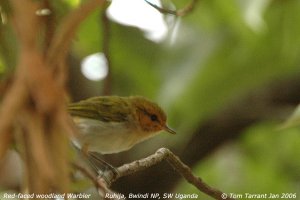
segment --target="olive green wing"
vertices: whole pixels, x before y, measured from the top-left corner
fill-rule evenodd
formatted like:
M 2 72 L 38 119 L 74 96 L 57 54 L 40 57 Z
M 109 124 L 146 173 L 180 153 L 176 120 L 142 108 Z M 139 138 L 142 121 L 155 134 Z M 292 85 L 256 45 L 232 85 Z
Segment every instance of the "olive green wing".
M 69 104 L 68 109 L 69 113 L 73 116 L 75 116 L 87 118 L 96 119 L 107 122 L 120 122 L 127 121 L 129 116 L 131 112 L 129 103 L 128 102 L 125 97 L 110 96 L 104 97 L 106 96 L 102 97 L 95 97 L 84 100 L 74 103 Z

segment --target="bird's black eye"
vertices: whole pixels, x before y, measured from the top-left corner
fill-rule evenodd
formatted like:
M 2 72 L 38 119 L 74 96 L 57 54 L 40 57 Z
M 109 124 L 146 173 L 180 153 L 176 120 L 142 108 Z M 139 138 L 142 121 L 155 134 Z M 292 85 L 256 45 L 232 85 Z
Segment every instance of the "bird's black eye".
M 151 120 L 154 121 L 158 121 L 157 115 L 153 114 L 151 115 L 150 116 Z

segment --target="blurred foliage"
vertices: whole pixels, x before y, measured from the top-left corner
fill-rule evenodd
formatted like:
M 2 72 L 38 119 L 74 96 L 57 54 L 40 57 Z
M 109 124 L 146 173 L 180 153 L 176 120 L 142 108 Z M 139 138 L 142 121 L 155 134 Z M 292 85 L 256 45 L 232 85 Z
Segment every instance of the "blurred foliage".
M 220 1 L 202 1 L 192 13 L 180 21 L 179 33 L 175 41 L 168 41 L 158 44 L 145 39 L 143 33 L 136 28 L 121 26 L 117 24 L 112 24 L 110 49 L 113 67 L 113 93 L 121 95 L 139 94 L 154 98 L 158 98 L 165 106 L 170 114 L 172 122 L 177 128 L 185 132 L 184 137 L 204 118 L 221 108 L 229 101 L 242 94 L 271 80 L 278 79 L 299 72 L 298 64 L 299 60 L 299 26 L 290 22 L 298 20 L 299 16 L 295 15 L 298 2 L 292 1 L 279 2 L 272 1 L 263 14 L 265 26 L 260 32 L 256 32 L 249 27 L 245 21 L 242 7 L 239 2 L 231 0 L 231 3 Z M 76 45 L 79 55 L 83 56 L 96 51 L 101 51 L 101 29 L 99 21 L 99 15 L 95 14 L 83 24 L 78 36 Z M 200 109 L 195 112 L 195 105 L 201 105 Z
M 286 129 L 284 128 L 299 127 L 300 123 L 300 106 L 298 106 L 295 110 L 293 114 L 283 123 L 281 128 Z
M 201 121 L 221 109 L 234 99 L 271 81 L 276 81 L 300 72 L 299 64 L 300 58 L 300 27 L 298 23 L 300 16 L 297 11 L 300 7 L 299 1 L 265 1 L 265 9 L 256 15 L 263 19 L 256 29 L 249 25 L 245 18 L 247 6 L 251 7 L 251 1 L 244 1 L 202 0 L 194 11 L 183 19 L 175 19 L 179 25 L 179 30 L 175 39 L 171 39 L 173 28 L 167 40 L 161 43 L 152 42 L 145 38 L 141 31 L 133 27 L 125 27 L 115 23 L 111 24 L 110 49 L 112 62 L 113 86 L 113 94 L 126 95 L 139 94 L 156 99 L 166 108 L 171 120 L 170 124 L 180 133 L 170 142 L 170 137 L 163 137 L 164 141 L 176 145 L 187 140 Z M 249 129 L 244 137 L 237 143 L 220 150 L 216 155 L 201 163 L 196 169 L 197 174 L 211 184 L 226 191 L 253 192 L 272 192 L 276 193 L 287 192 L 300 192 L 296 186 L 299 179 L 299 164 L 293 156 L 299 154 L 299 139 L 297 130 L 288 130 L 280 132 L 273 132 L 276 125 L 265 124 Z M 82 26 L 79 39 L 82 44 L 81 55 L 95 52 L 98 47 L 101 52 L 101 35 L 90 36 L 99 28 L 88 24 Z M 186 184 L 178 187 L 178 191 L 186 192 L 195 190 Z M 98 23 L 99 16 L 94 15 L 86 23 Z M 188 1 L 177 1 L 179 7 L 183 7 Z
M 110 23 L 110 35 L 109 42 L 112 65 L 112 94 L 123 95 L 142 95 L 158 101 L 166 110 L 170 119 L 170 124 L 179 134 L 175 137 L 160 137 L 165 141 L 159 142 L 177 147 L 183 142 L 188 140 L 195 129 L 203 120 L 217 112 L 233 100 L 272 81 L 280 80 L 300 72 L 299 66 L 300 62 L 300 1 L 288 0 L 283 1 L 273 0 L 201 0 L 192 12 L 183 18 L 165 17 L 174 23 L 168 23 L 170 31 L 166 39 L 160 43 L 151 41 L 145 38 L 144 34 L 139 28 L 120 25 L 114 21 Z M 290 129 L 275 131 L 277 124 L 265 123 L 256 125 L 248 129 L 240 140 L 219 150 L 216 154 L 208 158 L 196 168 L 197 174 L 209 183 L 226 191 L 253 192 L 300 192 L 296 186 L 300 176 L 300 161 L 294 157 L 300 153 L 300 138 L 298 129 Z M 99 11 L 94 13 L 81 25 L 73 44 L 72 55 L 78 61 L 90 54 L 102 51 L 103 40 L 102 33 L 103 29 Z M 3 77 L 16 65 L 16 54 L 18 47 L 10 24 L 1 24 L 0 29 L 0 72 Z M 65 14 L 78 5 L 78 1 L 51 1 L 58 23 Z M 98 95 L 101 82 L 88 81 L 92 88 L 89 92 L 91 96 Z M 183 183 L 178 188 L 179 192 L 197 191 Z M 174 1 L 174 6 L 181 8 L 191 1 Z M 248 21 L 247 15 L 254 6 L 254 11 L 253 24 Z M 80 85 L 85 83 L 75 83 L 77 79 L 75 75 L 74 81 L 78 91 L 82 89 Z
M 246 130 L 242 138 L 237 142 L 233 142 L 220 149 L 213 155 L 205 160 L 194 169 L 197 175 L 207 181 L 216 188 L 222 188 L 223 191 L 228 191 L 237 194 L 241 194 L 245 197 L 245 193 L 260 194 L 271 193 L 275 194 L 290 193 L 295 193 L 299 195 L 300 189 L 298 184 L 300 177 L 300 161 L 295 156 L 300 154 L 300 137 L 298 129 L 278 130 L 278 123 L 261 123 L 253 126 Z M 200 193 L 192 186 L 183 181 L 175 191 L 189 193 L 196 193 L 205 200 L 210 198 Z

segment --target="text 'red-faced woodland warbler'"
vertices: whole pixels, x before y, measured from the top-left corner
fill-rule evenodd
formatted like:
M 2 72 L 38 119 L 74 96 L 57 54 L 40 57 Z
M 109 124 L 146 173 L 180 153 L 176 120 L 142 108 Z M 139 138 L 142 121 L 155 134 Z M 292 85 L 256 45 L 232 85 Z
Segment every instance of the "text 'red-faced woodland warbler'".
M 68 107 L 69 112 L 72 116 L 73 120 L 78 127 L 80 131 L 78 138 L 76 139 L 83 151 L 90 152 L 97 152 L 103 154 L 107 154 L 116 153 L 130 149 L 134 145 L 143 141 L 157 134 L 159 131 L 164 130 L 172 134 L 176 133 L 166 125 L 166 115 L 162 109 L 155 103 L 150 101 L 145 98 L 137 96 L 126 97 L 112 96 L 101 96 L 99 97 L 94 97 L 74 103 L 71 103 Z

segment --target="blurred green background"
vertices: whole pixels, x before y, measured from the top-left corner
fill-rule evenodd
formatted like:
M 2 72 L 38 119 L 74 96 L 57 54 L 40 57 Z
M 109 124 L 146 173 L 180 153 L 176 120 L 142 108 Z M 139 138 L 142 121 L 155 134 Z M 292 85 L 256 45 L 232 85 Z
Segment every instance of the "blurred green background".
M 92 81 L 84 77 L 80 70 L 80 63 L 86 56 L 103 51 L 103 45 L 108 44 L 111 67 L 110 94 L 123 96 L 134 95 L 142 95 L 159 103 L 167 112 L 170 126 L 179 133 L 175 136 L 163 134 L 119 155 L 108 156 L 112 163 L 120 164 L 149 155 L 162 146 L 168 147 L 193 168 L 194 173 L 210 185 L 228 193 L 297 193 L 297 199 L 300 199 L 300 133 L 298 127 L 281 129 L 280 126 L 296 107 L 300 99 L 299 93 L 300 89 L 300 1 L 292 0 L 200 0 L 189 14 L 183 17 L 163 15 L 168 32 L 159 42 L 145 37 L 143 30 L 137 27 L 124 25 L 109 19 L 109 38 L 103 38 L 103 23 L 100 10 L 91 15 L 80 27 L 74 40 L 69 62 L 70 67 L 69 88 L 72 100 L 78 100 L 92 96 L 102 95 L 105 85 L 105 80 Z M 152 169 L 124 179 L 115 185 L 116 190 L 125 193 L 131 191 L 143 192 L 147 191 L 197 193 L 205 199 L 209 199 L 172 172 L 172 168 L 163 164 Z M 0 25 L 0 71 L 2 79 L 8 77 L 16 64 L 16 55 L 18 46 L 9 23 Z M 80 1 L 64 0 L 50 2 L 58 24 L 66 13 L 78 6 Z M 172 9 L 185 7 L 190 1 L 163 1 L 164 5 Z M 135 4 L 128 0 L 131 10 L 135 11 Z

